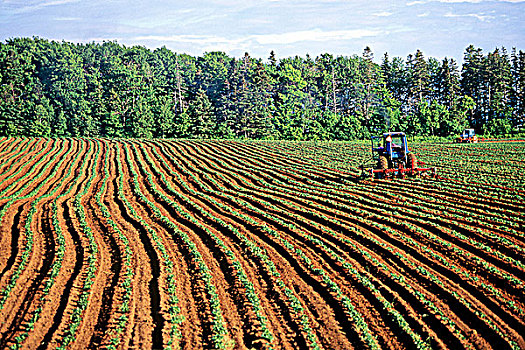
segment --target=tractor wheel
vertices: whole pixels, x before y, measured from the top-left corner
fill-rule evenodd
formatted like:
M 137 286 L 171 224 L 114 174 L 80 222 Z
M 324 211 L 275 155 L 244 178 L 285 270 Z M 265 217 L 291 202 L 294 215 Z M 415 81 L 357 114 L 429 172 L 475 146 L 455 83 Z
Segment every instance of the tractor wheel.
M 385 170 L 388 169 L 388 161 L 386 157 L 384 156 L 380 156 L 378 161 L 377 168 L 381 170 Z M 378 179 L 382 179 L 386 177 L 386 173 L 378 173 L 377 176 Z
M 417 158 L 416 158 L 415 154 L 411 153 L 409 153 L 407 159 L 407 168 L 412 168 L 410 169 L 417 168 L 418 164 Z
M 384 156 L 380 156 L 379 161 L 379 168 L 383 170 L 388 169 L 388 161 L 386 157 Z

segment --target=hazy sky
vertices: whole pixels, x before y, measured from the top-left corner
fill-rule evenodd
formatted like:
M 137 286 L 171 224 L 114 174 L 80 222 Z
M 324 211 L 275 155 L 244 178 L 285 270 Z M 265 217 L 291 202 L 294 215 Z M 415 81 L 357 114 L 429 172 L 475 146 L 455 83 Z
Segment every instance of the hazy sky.
M 79 42 L 114 40 L 126 45 L 142 45 L 152 49 L 164 46 L 176 52 L 200 56 L 203 52 L 220 50 L 237 57 L 247 52 L 256 57 L 267 58 L 272 49 L 279 58 L 297 55 L 304 57 L 307 53 L 314 57 L 325 52 L 346 56 L 361 53 L 366 45 L 370 46 L 378 62 L 385 51 L 391 56 L 405 57 L 419 48 L 426 55 L 438 58 L 451 57 L 461 61 L 465 48 L 470 44 L 483 48 L 485 52 L 504 45 L 509 52 L 513 46 L 525 51 L 525 0 L 488 1 L 480 0 L 412 0 L 408 1 L 362 0 L 275 0 L 156 1 L 62 0 L 0 0 L 0 42 L 9 38 L 38 36 L 43 38 Z

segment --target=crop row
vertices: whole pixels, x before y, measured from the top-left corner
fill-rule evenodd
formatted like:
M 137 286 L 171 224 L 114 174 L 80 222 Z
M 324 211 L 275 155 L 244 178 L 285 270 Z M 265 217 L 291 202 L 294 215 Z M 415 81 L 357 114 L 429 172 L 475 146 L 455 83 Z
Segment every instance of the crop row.
M 0 347 L 41 349 L 154 347 L 167 349 L 196 348 L 229 349 L 239 347 L 273 349 L 378 348 L 477 348 L 498 347 L 516 349 L 525 347 L 525 237 L 522 228 L 525 223 L 524 187 L 519 183 L 525 144 L 465 145 L 411 144 L 421 160 L 439 168 L 441 179 L 418 178 L 372 181 L 359 178 L 359 165 L 370 158 L 369 143 L 313 143 L 187 140 L 16 139 L 0 137 L 0 233 L 2 257 L 0 261 Z
M 293 193 L 295 196 L 300 195 L 301 191 L 296 191 L 298 190 L 294 191 L 293 192 Z M 345 207 L 345 212 L 349 212 L 347 211 L 353 209 L 351 208 Z M 279 184 L 281 187 L 279 187 L 279 191 L 281 191 L 282 192 L 282 185 L 285 185 L 283 184 Z M 264 184 L 265 187 L 270 187 L 272 186 L 268 184 Z M 273 180 L 274 184 L 276 182 L 275 178 L 274 176 Z M 248 176 L 251 174 L 249 173 L 245 174 Z M 250 193 L 253 193 L 253 191 L 250 191 Z M 310 194 L 308 197 L 310 197 L 311 198 Z M 370 212 L 366 212 L 367 214 Z M 241 192 L 239 191 L 238 191 L 236 192 Z M 257 191 L 256 191 L 254 192 L 259 192 Z M 511 277 L 510 277 L 511 279 L 513 278 Z M 252 172 L 253 174 L 253 171 Z M 259 180 L 260 182 L 260 179 Z M 292 196 L 292 193 L 291 194 Z M 317 201 L 318 203 L 318 200 Z M 287 205 L 288 207 L 288 204 Z
M 81 142 L 78 149 L 74 150 L 76 154 L 66 172 L 61 178 L 54 188 L 47 192 L 37 200 L 32 202 L 31 206 L 36 212 L 36 202 L 41 202 L 48 198 L 52 198 L 51 209 L 52 215 L 51 226 L 56 235 L 56 239 L 57 245 L 54 259 L 47 277 L 42 283 L 43 287 L 40 295 L 32 313 L 24 327 L 24 331 L 14 338 L 15 344 L 10 347 L 15 348 L 22 347 L 23 343 L 35 326 L 39 319 L 48 295 L 56 279 L 60 272 L 66 249 L 65 244 L 65 239 L 59 221 L 57 203 L 58 198 L 67 195 L 73 187 L 73 181 L 66 192 L 59 192 L 64 183 L 67 183 L 74 168 L 74 166 L 83 154 L 85 145 Z

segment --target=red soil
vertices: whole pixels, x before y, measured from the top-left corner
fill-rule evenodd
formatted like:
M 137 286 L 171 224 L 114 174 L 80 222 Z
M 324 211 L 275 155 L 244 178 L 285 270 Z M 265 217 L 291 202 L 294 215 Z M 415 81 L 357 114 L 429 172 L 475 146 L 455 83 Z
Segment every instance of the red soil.
M 138 141 L 14 139 L 2 138 L 0 148 L 0 206 L 0 348 L 18 344 L 23 348 L 55 348 L 66 341 L 69 348 L 164 348 L 183 349 L 212 348 L 215 342 L 227 348 L 261 348 L 290 349 L 307 348 L 346 349 L 375 346 L 394 349 L 412 348 L 419 339 L 434 348 L 525 347 L 525 254 L 525 238 L 520 230 L 525 220 L 520 190 L 505 187 L 506 196 L 491 196 L 484 184 L 439 180 L 357 182 L 339 181 L 354 174 L 302 159 L 282 145 L 209 141 L 142 142 Z M 86 284 L 91 260 L 94 268 L 93 284 Z M 78 323 L 71 317 L 84 302 Z M 52 266 L 61 261 L 57 276 L 51 277 Z M 59 260 L 60 245 L 64 246 L 63 260 Z M 51 282 L 48 292 L 44 292 L 47 281 Z

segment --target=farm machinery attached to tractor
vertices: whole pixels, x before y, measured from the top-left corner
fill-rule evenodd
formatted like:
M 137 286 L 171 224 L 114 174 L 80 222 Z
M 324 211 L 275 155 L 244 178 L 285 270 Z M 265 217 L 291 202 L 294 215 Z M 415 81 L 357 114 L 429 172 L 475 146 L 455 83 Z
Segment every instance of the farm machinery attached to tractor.
M 367 172 L 373 178 L 380 179 L 397 177 L 402 179 L 407 175 L 411 176 L 424 175 L 429 175 L 436 178 L 436 168 L 422 168 L 418 167 L 418 161 L 414 153 L 409 150 L 405 133 L 401 132 L 389 132 L 379 136 L 371 136 L 372 146 L 372 158 L 375 163 L 375 168 L 369 168 L 365 170 L 364 164 L 362 167 L 364 176 Z

